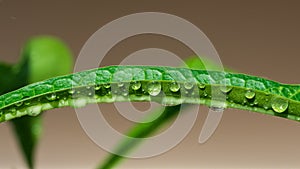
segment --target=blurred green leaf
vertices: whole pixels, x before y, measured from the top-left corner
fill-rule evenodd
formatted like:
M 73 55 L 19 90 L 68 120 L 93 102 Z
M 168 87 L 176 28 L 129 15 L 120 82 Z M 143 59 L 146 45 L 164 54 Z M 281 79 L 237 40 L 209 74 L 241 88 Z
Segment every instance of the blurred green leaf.
M 11 91 L 26 85 L 32 83 L 53 77 L 67 74 L 71 72 L 73 63 L 73 58 L 71 53 L 66 44 L 59 39 L 49 36 L 37 36 L 27 41 L 22 51 L 21 59 L 19 63 L 15 65 L 0 64 L 0 88 L 1 94 Z M 42 121 L 41 116 L 32 117 L 27 116 L 12 120 L 13 129 L 23 153 L 29 168 L 32 169 L 34 168 L 34 154 L 36 145 L 37 145 L 42 132 Z

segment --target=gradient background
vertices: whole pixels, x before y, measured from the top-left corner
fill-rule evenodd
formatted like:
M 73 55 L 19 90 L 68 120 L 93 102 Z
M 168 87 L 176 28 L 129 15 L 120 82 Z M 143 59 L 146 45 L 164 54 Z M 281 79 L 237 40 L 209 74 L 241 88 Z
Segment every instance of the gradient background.
M 125 15 L 144 11 L 163 12 L 173 14 L 188 20 L 200 28 L 209 38 L 215 46 L 224 65 L 228 66 L 245 73 L 256 75 L 287 83 L 299 83 L 300 21 L 300 4 L 296 1 L 213 1 L 209 2 L 183 1 L 132 1 L 124 2 L 112 1 L 108 2 L 90 1 L 73 2 L 59 1 L 32 1 L 0 0 L 0 54 L 1 60 L 11 63 L 17 62 L 21 46 L 30 36 L 44 34 L 56 35 L 68 43 L 76 57 L 87 39 L 102 26 L 111 21 Z M 180 144 L 170 151 L 159 156 L 145 159 L 128 159 L 118 168 L 278 168 L 300 168 L 300 145 L 300 123 L 279 118 L 239 110 L 227 109 L 215 134 L 204 144 L 198 144 L 198 137 L 207 113 L 207 107 L 201 106 L 202 113 L 198 114 L 198 119 L 192 131 Z M 74 110 L 70 108 L 64 108 L 49 111 L 44 114 L 44 134 L 38 148 L 36 164 L 37 168 L 94 168 L 107 153 L 95 145 L 86 135 L 80 126 Z M 103 65 L 118 64 L 120 60 L 136 50 L 151 47 L 163 48 L 171 51 L 183 58 L 191 54 L 190 50 L 177 41 L 165 37 L 144 35 L 125 40 L 113 48 L 104 60 Z M 8 123 L 2 123 L 0 127 L 0 169 L 26 168 Z M 109 110 L 111 105 L 103 108 Z M 118 119 L 113 119 L 119 123 Z

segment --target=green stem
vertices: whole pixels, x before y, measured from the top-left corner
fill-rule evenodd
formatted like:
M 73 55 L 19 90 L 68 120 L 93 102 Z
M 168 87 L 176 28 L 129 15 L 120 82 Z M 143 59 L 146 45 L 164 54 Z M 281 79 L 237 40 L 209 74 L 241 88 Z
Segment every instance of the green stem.
M 161 115 L 158 118 L 151 122 L 147 123 L 140 123 L 135 126 L 129 131 L 127 135 L 133 138 L 143 138 L 147 137 L 162 127 L 162 124 L 164 124 L 177 116 L 179 112 L 181 105 L 176 105 L 178 106 L 171 106 L 165 107 L 165 109 Z M 99 169 L 108 169 L 112 168 L 118 164 L 125 157 L 123 157 L 117 154 L 123 154 L 121 155 L 128 154 L 130 150 L 131 151 L 132 151 L 132 147 L 136 147 L 137 145 L 141 143 L 142 139 L 136 139 L 132 140 L 131 138 L 130 140 L 124 139 L 116 151 L 116 156 L 115 154 L 111 154 L 98 168 Z M 160 110 L 157 110 L 150 115 L 152 115 L 162 111 Z

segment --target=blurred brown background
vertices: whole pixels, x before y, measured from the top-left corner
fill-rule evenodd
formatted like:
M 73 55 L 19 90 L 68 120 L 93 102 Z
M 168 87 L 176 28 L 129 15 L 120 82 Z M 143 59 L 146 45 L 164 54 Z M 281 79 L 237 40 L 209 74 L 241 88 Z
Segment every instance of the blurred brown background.
M 76 57 L 86 41 L 94 32 L 107 23 L 122 16 L 138 12 L 152 11 L 170 13 L 186 19 L 200 28 L 209 38 L 215 46 L 224 65 L 228 66 L 245 73 L 256 75 L 287 83 L 300 83 L 299 77 L 300 27 L 300 3 L 296 1 L 176 1 L 104 1 L 34 1 L 0 0 L 0 54 L 1 60 L 12 63 L 17 62 L 22 44 L 33 35 L 48 34 L 58 36 L 68 43 Z M 128 159 L 118 168 L 245 168 L 300 168 L 299 152 L 300 132 L 300 124 L 296 122 L 239 110 L 227 109 L 224 113 L 223 118 L 215 134 L 204 144 L 198 144 L 198 137 L 207 113 L 200 113 L 197 122 L 190 134 L 180 144 L 170 151 L 156 157 L 144 159 Z M 95 145 L 86 135 L 81 128 L 74 111 L 71 107 L 49 111 L 44 114 L 44 134 L 38 148 L 36 166 L 43 169 L 62 168 L 94 168 L 107 153 Z M 160 36 L 141 36 L 125 40 L 112 49 L 105 59 L 103 65 L 117 64 L 129 54 L 139 49 L 153 47 L 168 49 L 183 58 L 192 53 L 184 45 L 176 41 Z M 0 127 L 0 168 L 6 169 L 17 168 L 26 168 L 15 141 L 8 123 L 2 123 Z M 201 107 L 202 112 L 207 112 L 207 107 Z M 110 110 L 109 106 L 105 109 Z

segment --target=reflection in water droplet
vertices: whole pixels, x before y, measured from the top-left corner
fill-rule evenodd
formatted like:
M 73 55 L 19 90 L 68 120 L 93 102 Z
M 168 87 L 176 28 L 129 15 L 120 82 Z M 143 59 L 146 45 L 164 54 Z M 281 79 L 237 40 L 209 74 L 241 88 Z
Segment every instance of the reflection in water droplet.
M 16 114 L 17 113 L 16 108 L 12 108 L 10 109 L 9 110 L 10 112 L 14 117 Z
M 29 106 L 30 105 L 30 101 L 26 101 L 25 100 L 24 105 Z
M 188 89 L 189 90 L 193 88 L 194 84 L 190 82 L 185 82 L 184 85 L 185 89 Z
M 255 92 L 251 90 L 247 90 L 245 94 L 245 97 L 248 99 L 253 99 L 255 96 Z
M 110 84 L 103 84 L 103 87 L 106 88 L 106 89 L 111 87 Z
M 23 103 L 24 102 L 19 102 L 14 104 L 18 107 L 22 105 Z
M 42 106 L 41 105 L 38 105 L 30 107 L 27 109 L 27 114 L 30 116 L 36 116 L 40 114 L 42 110 Z
M 117 84 L 118 87 L 123 87 L 124 85 L 124 83 L 120 82 L 118 83 Z
M 227 93 L 231 91 L 232 89 L 232 87 L 230 86 L 221 86 L 220 89 L 223 93 Z
M 66 100 L 62 99 L 61 100 L 60 99 L 58 103 L 59 107 L 60 107 L 68 105 L 68 102 Z
M 131 87 L 133 90 L 137 90 L 140 89 L 141 85 L 141 83 L 137 81 L 131 83 Z
M 153 96 L 156 96 L 160 93 L 161 89 L 161 84 L 158 82 L 149 82 L 147 88 L 149 94 Z
M 100 90 L 101 89 L 101 85 L 96 85 L 95 88 L 95 90 Z
M 288 100 L 278 97 L 277 97 L 273 99 L 271 103 L 272 108 L 275 112 L 279 113 L 283 113 L 286 109 L 287 110 L 289 102 L 288 104 Z
M 198 83 L 198 87 L 201 89 L 205 89 L 206 85 L 202 83 Z
M 75 89 L 72 89 L 67 92 L 70 94 L 74 94 L 76 92 Z
M 170 101 L 172 102 L 169 101 L 167 102 L 162 102 L 161 104 L 164 106 L 175 106 L 180 104 L 183 103 L 179 101 L 175 102 Z
M 46 96 L 46 98 L 50 101 L 52 101 L 56 99 L 57 98 L 55 93 L 53 93 Z
M 180 84 L 176 83 L 177 82 L 172 82 L 170 85 L 169 89 L 171 90 L 169 91 L 175 92 L 179 91 L 180 87 Z

